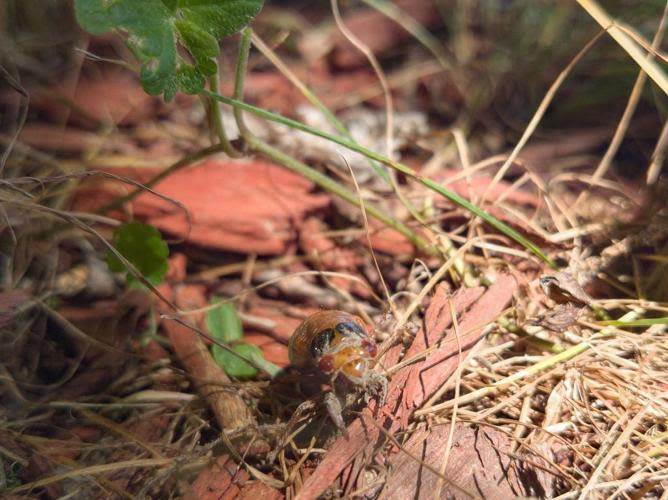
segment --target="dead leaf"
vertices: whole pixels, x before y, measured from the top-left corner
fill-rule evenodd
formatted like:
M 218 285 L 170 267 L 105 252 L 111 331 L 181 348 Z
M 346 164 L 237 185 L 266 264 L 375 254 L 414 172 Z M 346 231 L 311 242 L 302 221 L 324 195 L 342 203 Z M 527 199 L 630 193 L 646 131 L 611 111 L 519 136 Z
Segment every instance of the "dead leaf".
M 582 308 L 577 307 L 570 303 L 558 304 L 550 310 L 546 311 L 543 315 L 539 316 L 534 323 L 542 326 L 550 330 L 558 333 L 564 331 L 577 322 L 583 311 Z

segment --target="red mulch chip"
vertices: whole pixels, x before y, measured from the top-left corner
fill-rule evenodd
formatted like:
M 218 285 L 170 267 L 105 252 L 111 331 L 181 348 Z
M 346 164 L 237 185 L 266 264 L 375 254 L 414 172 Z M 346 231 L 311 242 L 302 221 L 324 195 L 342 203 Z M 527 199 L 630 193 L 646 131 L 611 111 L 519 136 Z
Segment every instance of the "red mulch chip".
M 136 218 L 153 225 L 166 234 L 212 249 L 269 255 L 277 255 L 285 253 L 291 242 L 296 239 L 297 229 L 308 212 L 326 207 L 330 201 L 329 195 L 311 193 L 313 183 L 277 165 L 260 161 L 250 163 L 234 162 L 213 158 L 174 173 L 156 185 L 155 190 L 183 204 L 191 216 L 191 226 L 181 208 L 150 193 L 142 193 L 132 204 L 132 212 Z M 126 191 L 128 187 L 99 181 L 88 183 L 78 193 L 74 204 L 77 210 L 93 211 Z M 145 182 L 161 170 L 152 168 L 117 168 L 113 173 Z
M 47 93 L 35 95 L 31 100 L 31 107 L 43 111 L 54 121 L 62 124 L 66 121 L 86 125 L 93 123 L 109 123 L 121 125 L 133 124 L 152 119 L 159 100 L 146 94 L 139 83 L 137 76 L 128 71 L 115 68 L 93 71 L 83 75 L 76 81 L 63 81 L 58 85 L 50 87 Z M 73 105 L 68 104 L 69 100 Z

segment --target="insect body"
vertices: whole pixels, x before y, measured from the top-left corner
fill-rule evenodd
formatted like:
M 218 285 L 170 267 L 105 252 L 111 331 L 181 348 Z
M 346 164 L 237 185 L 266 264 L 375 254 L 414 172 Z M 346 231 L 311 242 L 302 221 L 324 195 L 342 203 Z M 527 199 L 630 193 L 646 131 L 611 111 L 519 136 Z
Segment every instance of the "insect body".
M 341 415 L 344 404 L 337 396 L 335 381 L 340 374 L 355 387 L 363 389 L 368 400 L 368 392 L 378 394 L 384 399 L 387 386 L 386 378 L 372 370 L 377 351 L 376 343 L 369 334 L 367 325 L 358 317 L 342 311 L 330 310 L 316 313 L 305 319 L 295 331 L 289 341 L 289 357 L 293 366 L 314 368 L 329 378 L 335 391 L 324 396 L 330 416 L 340 430 L 344 428 L 343 420 Z
M 364 384 L 366 376 L 377 353 L 377 348 L 375 342 L 369 335 L 365 323 L 359 318 L 342 311 L 321 311 L 310 316 L 302 322 L 292 335 L 289 344 L 289 354 L 291 363 L 295 366 L 302 367 L 312 366 L 319 369 L 324 375 L 335 376 L 340 373 L 353 383 L 359 385 Z

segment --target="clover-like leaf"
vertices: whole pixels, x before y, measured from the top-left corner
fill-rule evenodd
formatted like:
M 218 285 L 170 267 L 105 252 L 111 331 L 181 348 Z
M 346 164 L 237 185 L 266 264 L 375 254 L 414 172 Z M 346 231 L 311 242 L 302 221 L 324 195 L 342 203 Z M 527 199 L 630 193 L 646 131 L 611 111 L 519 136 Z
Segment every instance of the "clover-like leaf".
M 128 223 L 121 226 L 114 232 L 113 244 L 120 254 L 133 264 L 146 280 L 155 285 L 159 284 L 167 273 L 169 249 L 158 230 L 152 226 L 140 223 Z M 107 256 L 108 267 L 113 272 L 121 272 L 128 270 L 120 259 L 109 250 Z M 128 273 L 127 280 L 129 286 L 137 286 L 142 283 L 132 275 Z
M 208 311 L 205 317 L 205 322 L 207 329 L 212 336 L 218 340 L 226 344 L 240 340 L 243 335 L 243 331 L 241 321 L 233 304 L 229 303 L 225 303 Z M 220 298 L 216 297 L 211 300 L 212 305 L 220 301 Z
M 205 78 L 217 72 L 216 58 L 219 54 L 218 39 L 237 32 L 253 20 L 262 8 L 263 0 L 74 0 L 75 14 L 82 27 L 95 34 L 116 30 L 127 34 L 126 43 L 141 63 L 140 78 L 144 90 L 151 95 L 164 94 L 165 100 L 170 100 L 178 90 L 192 95 L 203 91 Z M 186 49 L 194 61 L 194 66 L 182 57 L 177 49 L 177 42 Z
M 196 61 L 196 66 L 203 75 L 210 75 L 215 74 L 217 67 L 214 60 L 219 52 L 218 41 L 213 35 L 203 30 L 193 23 L 185 20 L 177 20 L 174 24 L 184 45 L 189 49 Z
M 265 359 L 261 352 L 260 355 L 253 358 L 256 365 L 271 376 L 272 378 L 277 376 L 283 369 L 271 362 Z
M 256 345 L 242 343 L 230 347 L 238 356 L 217 345 L 212 345 L 212 354 L 215 360 L 225 371 L 229 375 L 238 378 L 248 378 L 257 375 L 258 370 L 250 363 L 240 358 L 239 355 L 249 360 L 254 361 L 258 358 L 263 358 L 262 352 Z

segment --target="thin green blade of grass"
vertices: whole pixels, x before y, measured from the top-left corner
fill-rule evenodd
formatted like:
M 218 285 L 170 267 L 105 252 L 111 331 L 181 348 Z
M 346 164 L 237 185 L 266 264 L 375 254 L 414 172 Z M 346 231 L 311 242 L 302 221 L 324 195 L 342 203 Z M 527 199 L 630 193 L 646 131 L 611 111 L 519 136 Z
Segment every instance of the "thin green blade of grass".
M 618 320 L 614 320 L 600 321 L 596 323 L 602 326 L 627 327 L 640 327 L 658 325 L 668 325 L 668 317 L 662 317 L 660 318 L 647 318 L 630 321 Z
M 303 83 L 277 55 L 256 33 L 252 32 L 251 39 L 253 43 L 285 76 L 302 94 L 313 106 L 317 108 L 331 125 L 343 136 L 352 142 L 356 142 L 346 127 L 324 103 Z M 374 162 L 367 158 L 370 165 L 379 176 L 391 187 L 391 181 L 388 173 Z
M 551 259 L 544 254 L 538 246 L 504 223 L 457 194 L 444 188 L 434 181 L 419 174 L 409 167 L 363 147 L 344 138 L 318 130 L 300 122 L 231 98 L 205 91 L 207 95 L 223 103 L 254 114 L 258 116 L 331 141 L 386 165 L 414 179 L 429 189 L 437 193 L 480 218 L 505 235 L 520 244 L 551 267 L 557 268 Z
M 324 189 L 338 196 L 354 206 L 361 207 L 361 201 L 354 192 L 350 191 L 324 174 L 296 160 L 292 157 L 256 138 L 247 139 L 249 144 L 255 151 L 265 155 L 304 177 L 311 180 Z M 395 230 L 402 234 L 417 247 L 432 255 L 439 255 L 438 249 L 425 240 L 405 225 L 371 204 L 366 204 L 365 208 L 367 212 L 386 226 Z

